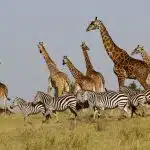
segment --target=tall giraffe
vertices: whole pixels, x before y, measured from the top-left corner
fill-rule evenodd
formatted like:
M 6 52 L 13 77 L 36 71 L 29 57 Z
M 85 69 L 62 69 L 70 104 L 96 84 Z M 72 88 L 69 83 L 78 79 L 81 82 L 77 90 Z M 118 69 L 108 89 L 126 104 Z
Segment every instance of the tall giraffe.
M 70 81 L 67 75 L 67 74 L 64 73 L 59 70 L 54 62 L 50 57 L 45 48 L 43 44 L 43 42 L 39 42 L 39 43 L 38 47 L 40 52 L 44 58 L 50 72 L 50 77 L 48 79 L 49 83 L 51 81 L 52 88 L 53 86 L 55 90 L 55 97 L 61 96 L 65 90 L 66 93 L 67 91 L 68 93 L 70 89 L 69 84 L 70 86 Z
M 83 73 L 82 73 L 75 67 L 67 56 L 64 56 L 63 59 L 63 65 L 64 65 L 66 64 L 69 69 L 75 80 L 76 85 L 78 89 L 77 88 L 75 92 L 78 92 L 76 91 L 80 89 L 84 90 L 88 90 L 95 91 L 95 83 L 93 79 L 89 77 L 83 75 Z
M 114 72 L 117 76 L 119 85 L 119 90 L 121 86 L 124 86 L 124 83 L 127 78 L 132 79 L 137 79 L 145 89 L 146 89 L 150 88 L 150 83 L 149 85 L 146 81 L 148 77 L 148 74 L 150 74 L 150 70 L 145 62 L 133 58 L 129 56 L 129 55 L 127 52 L 116 45 L 110 36 L 107 30 L 102 21 L 97 19 L 97 17 L 96 16 L 95 20 L 90 23 L 86 30 L 87 32 L 93 30 L 99 30 L 102 37 L 103 43 L 107 53 L 114 63 Z
M 81 46 L 85 60 L 86 64 L 86 66 L 87 72 L 86 70 L 86 75 L 91 78 L 95 81 L 95 86 L 97 87 L 95 87 L 97 92 L 103 92 L 105 91 L 104 84 L 105 86 L 105 81 L 103 75 L 99 72 L 95 71 L 93 66 L 91 62 L 87 51 L 90 50 L 88 46 L 87 46 L 85 42 L 82 42 Z
M 0 82 L 0 98 L 3 98 L 4 99 L 4 103 L 5 115 L 6 113 L 6 109 L 7 105 L 6 107 L 6 101 L 11 99 L 8 98 L 8 89 L 6 85 Z
M 141 54 L 143 60 L 150 68 L 150 54 L 149 56 L 147 52 L 144 48 L 144 46 L 137 45 L 137 47 L 132 51 L 131 55 L 140 54 Z

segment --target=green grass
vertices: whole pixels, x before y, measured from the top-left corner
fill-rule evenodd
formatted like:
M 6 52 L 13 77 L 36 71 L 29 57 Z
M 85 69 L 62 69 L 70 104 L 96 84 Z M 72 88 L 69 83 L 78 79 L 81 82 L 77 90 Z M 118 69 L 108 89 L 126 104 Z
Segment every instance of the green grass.
M 38 115 L 30 116 L 27 120 L 33 123 L 24 125 L 23 116 L 19 114 L 14 114 L 10 116 L 4 117 L 6 116 L 1 115 L 0 120 L 0 150 L 58 150 L 104 150 L 150 150 L 150 117 L 135 117 L 131 119 L 126 118 L 124 119 L 118 120 L 119 110 L 114 110 L 110 117 L 110 112 L 108 111 L 100 118 L 94 121 L 90 116 L 90 112 L 80 112 L 75 124 L 75 120 L 68 120 L 70 114 L 66 112 L 64 113 L 59 113 L 59 117 L 61 121 L 60 123 L 57 123 L 54 117 L 46 124 L 41 124 L 42 116 Z

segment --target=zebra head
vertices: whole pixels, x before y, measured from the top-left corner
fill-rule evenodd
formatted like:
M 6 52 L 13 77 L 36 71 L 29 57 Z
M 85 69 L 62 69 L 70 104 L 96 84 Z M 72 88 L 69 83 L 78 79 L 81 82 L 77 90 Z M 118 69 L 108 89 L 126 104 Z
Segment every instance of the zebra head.
M 22 103 L 26 103 L 25 102 L 22 98 L 16 97 L 15 97 L 11 106 L 9 107 L 12 109 Z
M 79 99 L 79 101 L 84 102 L 88 100 L 88 91 L 80 90 L 76 92 L 78 93 L 76 95 L 77 99 Z

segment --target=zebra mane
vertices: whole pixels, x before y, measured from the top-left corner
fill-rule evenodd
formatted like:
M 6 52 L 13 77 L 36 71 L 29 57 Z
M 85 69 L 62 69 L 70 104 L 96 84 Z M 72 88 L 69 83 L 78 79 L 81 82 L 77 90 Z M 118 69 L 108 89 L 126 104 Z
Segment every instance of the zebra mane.
M 14 101 L 19 102 L 27 103 L 24 99 L 16 96 L 14 99 Z

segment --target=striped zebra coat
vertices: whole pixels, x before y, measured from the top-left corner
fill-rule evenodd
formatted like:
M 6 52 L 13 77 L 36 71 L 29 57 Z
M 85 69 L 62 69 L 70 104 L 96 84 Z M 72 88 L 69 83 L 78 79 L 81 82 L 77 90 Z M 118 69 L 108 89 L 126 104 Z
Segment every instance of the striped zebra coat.
M 137 107 L 141 105 L 142 107 L 149 106 L 146 104 L 150 103 L 148 102 L 148 98 L 149 100 L 148 95 L 150 95 L 150 90 L 140 90 L 142 91 L 138 90 L 135 90 L 125 86 L 123 86 L 120 88 L 120 92 L 124 93 L 128 95 L 129 99 L 131 102 L 131 104 L 133 108 L 133 112 L 137 115 L 139 114 L 136 113 Z M 144 113 L 144 109 L 143 111 L 142 115 Z
M 39 102 L 39 101 L 43 102 L 45 106 L 51 115 L 53 112 L 57 118 L 56 113 L 57 112 L 66 111 L 64 110 L 69 109 L 75 116 L 76 118 L 77 114 L 77 111 L 79 106 L 78 105 L 78 99 L 72 94 L 68 94 L 60 96 L 61 97 L 54 98 L 48 94 L 45 93 L 41 91 L 37 91 L 37 92 L 34 99 L 34 103 Z M 57 119 L 58 121 L 58 118 Z
M 26 121 L 27 117 L 28 116 L 34 114 L 42 113 L 45 118 L 45 121 L 42 122 L 44 122 L 49 119 L 49 115 L 50 116 L 47 112 L 45 106 L 42 102 L 39 102 L 35 104 L 31 102 L 27 103 L 26 101 L 21 98 L 17 97 L 15 97 L 11 106 L 10 107 L 12 110 L 13 108 L 18 106 L 22 112 L 24 116 L 24 121 Z
M 82 102 L 87 101 L 89 102 L 90 108 L 91 106 L 94 110 L 94 120 L 95 118 L 96 113 L 97 115 L 97 110 L 100 111 L 98 110 L 112 109 L 118 107 L 122 111 L 120 112 L 124 111 L 127 112 L 130 116 L 131 118 L 132 116 L 132 108 L 129 100 L 127 95 L 123 93 L 120 93 L 112 91 L 108 91 L 100 93 L 98 93 L 91 91 L 78 91 L 77 96 L 77 98 L 81 100 Z

